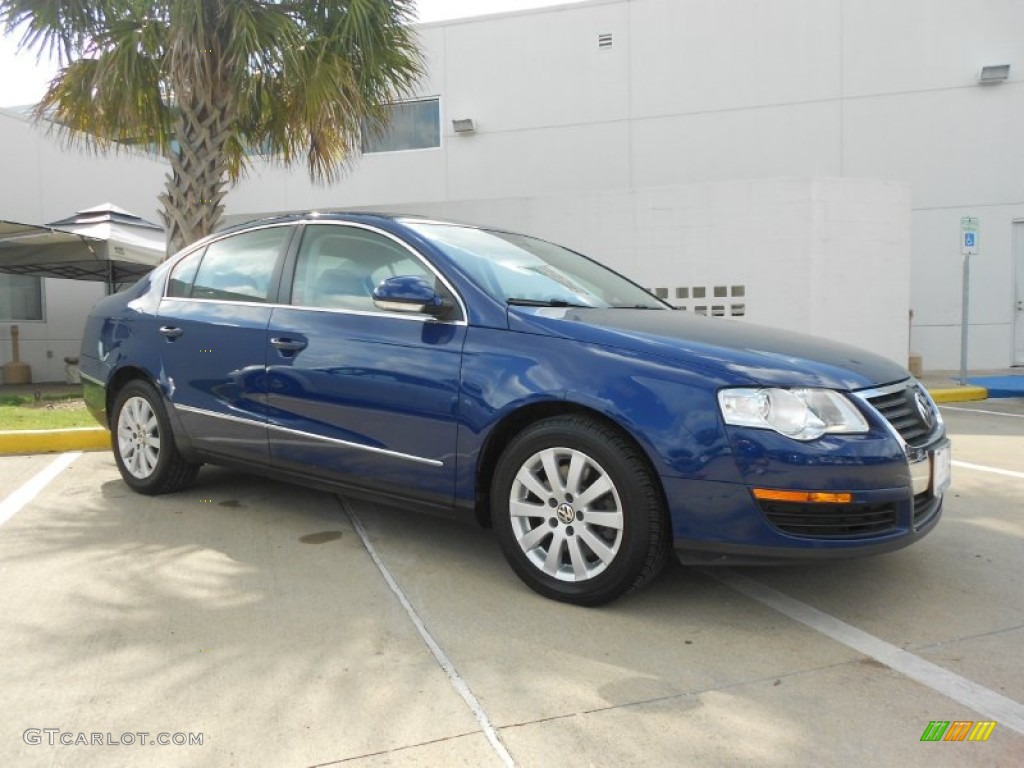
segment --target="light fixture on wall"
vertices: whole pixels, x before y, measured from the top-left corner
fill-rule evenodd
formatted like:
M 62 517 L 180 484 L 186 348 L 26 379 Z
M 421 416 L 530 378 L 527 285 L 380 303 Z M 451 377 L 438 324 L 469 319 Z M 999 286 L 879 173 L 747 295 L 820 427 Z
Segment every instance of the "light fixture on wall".
M 476 129 L 473 119 L 465 118 L 463 119 L 453 119 L 452 124 L 454 132 L 458 134 L 469 134 L 474 133 Z
M 989 85 L 999 83 L 1008 79 L 1010 67 L 1010 64 L 1000 64 L 998 65 L 986 65 L 981 68 L 978 77 L 978 83 L 984 85 Z

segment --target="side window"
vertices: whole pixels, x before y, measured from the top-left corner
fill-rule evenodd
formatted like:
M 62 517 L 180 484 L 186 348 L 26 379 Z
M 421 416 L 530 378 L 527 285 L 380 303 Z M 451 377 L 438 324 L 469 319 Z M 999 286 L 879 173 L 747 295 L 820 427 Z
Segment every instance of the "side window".
M 205 249 L 200 249 L 181 260 L 172 270 L 168 281 L 166 295 L 170 297 L 188 298 L 191 294 L 192 286 L 200 262 Z
M 372 297 L 373 289 L 387 277 L 412 275 L 421 276 L 433 283 L 436 277 L 405 248 L 382 235 L 361 229 L 339 225 L 307 225 L 297 257 L 291 304 L 301 306 L 371 311 L 376 310 Z
M 267 302 L 278 257 L 292 230 L 288 225 L 255 230 L 227 237 L 212 243 L 208 246 L 193 282 L 191 297 L 195 298 L 228 301 Z

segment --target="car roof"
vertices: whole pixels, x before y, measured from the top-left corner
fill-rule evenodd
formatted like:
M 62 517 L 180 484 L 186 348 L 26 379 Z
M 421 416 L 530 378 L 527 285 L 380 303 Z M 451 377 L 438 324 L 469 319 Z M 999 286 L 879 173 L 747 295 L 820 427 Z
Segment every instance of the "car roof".
M 311 220 L 365 223 L 399 223 L 410 222 L 433 223 L 476 228 L 481 227 L 470 223 L 451 220 L 446 220 L 424 215 L 359 211 L 329 211 L 309 210 L 309 211 L 284 214 L 255 219 L 233 225 L 217 232 L 217 236 L 245 230 L 257 226 L 292 223 Z

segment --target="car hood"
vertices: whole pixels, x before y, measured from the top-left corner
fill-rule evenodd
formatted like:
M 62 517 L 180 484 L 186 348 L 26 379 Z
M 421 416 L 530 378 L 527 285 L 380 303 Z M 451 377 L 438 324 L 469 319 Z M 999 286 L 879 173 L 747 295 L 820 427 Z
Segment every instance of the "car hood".
M 734 383 L 793 387 L 800 386 L 854 390 L 905 380 L 910 374 L 896 362 L 862 349 L 811 336 L 735 321 L 694 315 L 676 310 L 545 308 L 509 307 L 510 330 L 562 337 L 662 358 L 688 368 L 704 369 Z

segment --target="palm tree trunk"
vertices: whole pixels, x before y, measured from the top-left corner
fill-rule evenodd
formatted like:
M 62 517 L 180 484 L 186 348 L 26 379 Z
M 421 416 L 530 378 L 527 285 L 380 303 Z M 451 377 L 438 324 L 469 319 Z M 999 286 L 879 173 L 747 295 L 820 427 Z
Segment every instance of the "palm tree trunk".
M 225 147 L 231 136 L 231 117 L 222 105 L 216 105 L 212 96 L 203 99 L 200 94 L 192 92 L 190 103 L 178 103 L 179 113 L 175 125 L 176 144 L 169 156 L 172 172 L 166 175 L 165 192 L 159 197 L 163 207 L 162 216 L 166 232 L 168 256 L 216 230 L 224 211 L 223 200 L 226 193 L 227 177 L 227 153 Z

